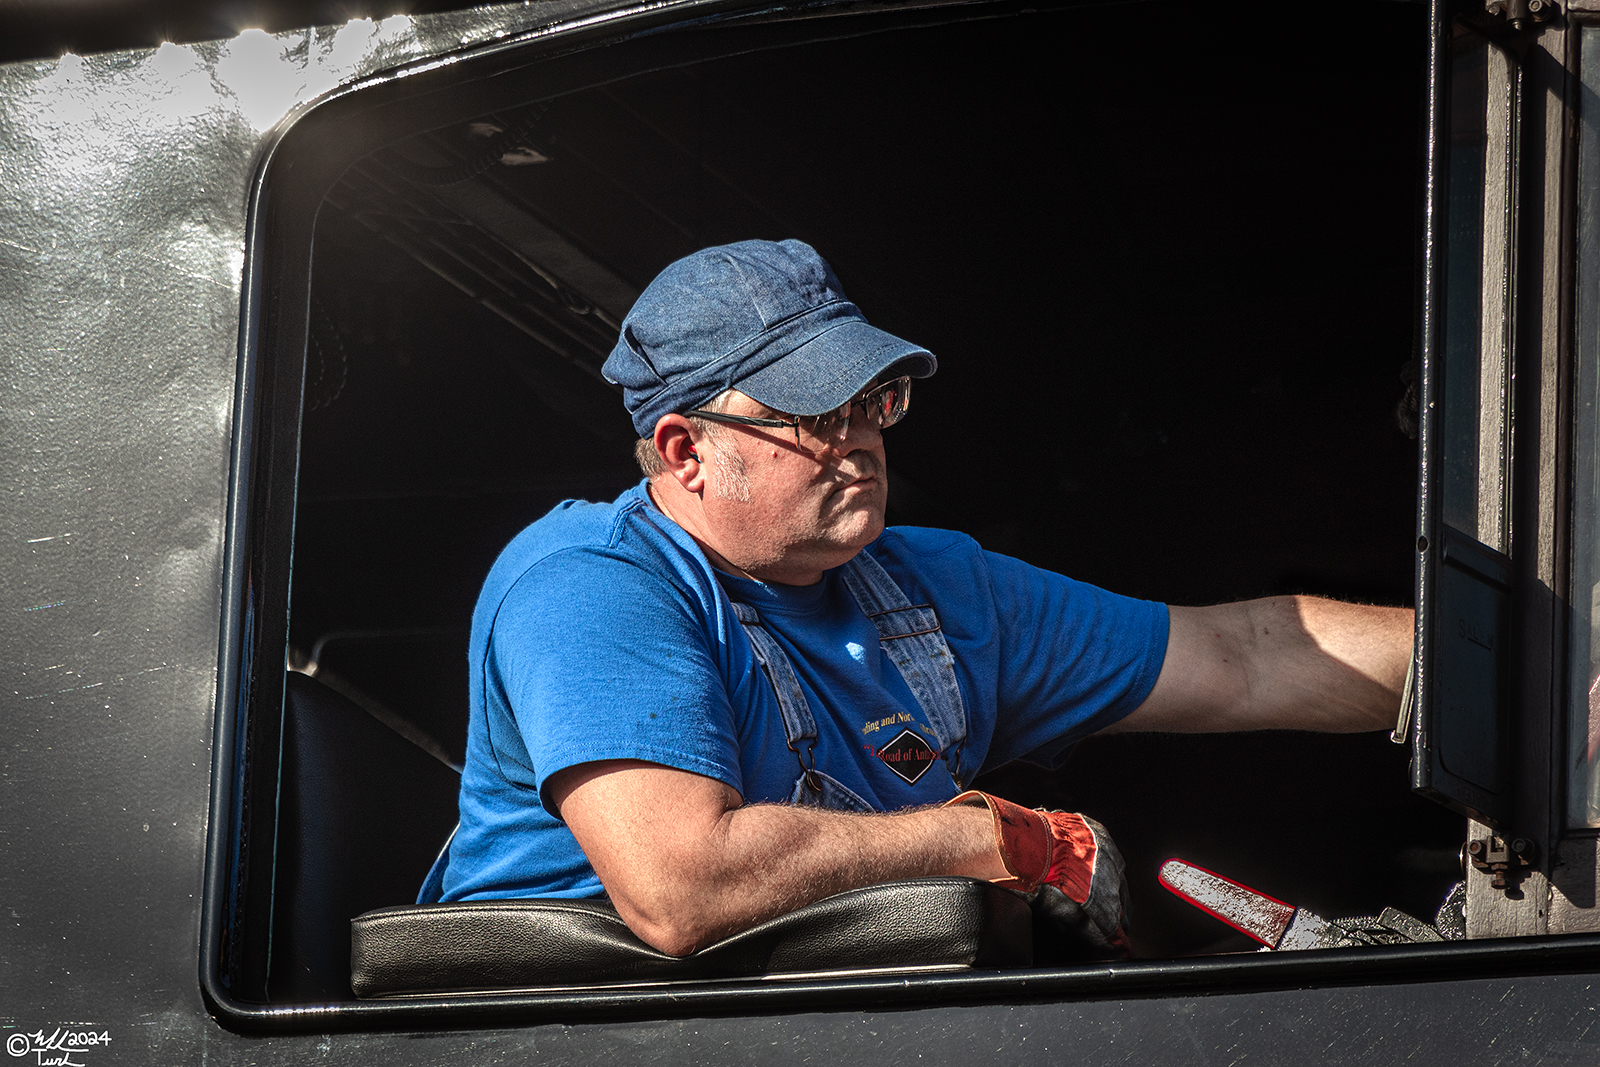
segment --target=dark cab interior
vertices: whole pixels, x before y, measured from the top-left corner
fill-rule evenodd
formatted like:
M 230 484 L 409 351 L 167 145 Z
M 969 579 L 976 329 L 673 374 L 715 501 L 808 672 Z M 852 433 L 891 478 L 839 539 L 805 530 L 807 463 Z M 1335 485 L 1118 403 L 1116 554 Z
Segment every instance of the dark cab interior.
M 890 522 L 961 529 L 989 548 L 1129 595 L 1186 605 L 1296 592 L 1410 605 L 1416 520 L 1415 335 L 1427 27 L 1422 5 L 1370 2 L 1331 18 L 1240 17 L 1164 2 L 979 13 L 955 6 L 912 27 L 866 15 L 803 20 L 751 47 L 717 24 L 678 33 L 728 37 L 689 63 L 660 65 L 551 97 L 507 99 L 471 121 L 420 129 L 355 162 L 317 214 L 294 523 L 287 659 L 424 752 L 428 776 L 463 758 L 467 715 L 466 642 L 473 599 L 498 550 L 563 498 L 609 499 L 638 480 L 627 415 L 598 371 L 631 300 L 666 263 L 707 245 L 754 237 L 803 239 L 821 251 L 872 323 L 926 345 L 942 362 L 890 439 Z M 1054 773 L 1026 765 L 986 768 L 979 786 L 1030 804 L 1090 812 L 1112 831 L 1129 863 L 1132 930 L 1141 955 L 1164 957 L 1252 950 L 1254 944 L 1156 885 L 1157 865 L 1175 855 L 1327 916 L 1371 914 L 1391 905 L 1427 921 L 1460 873 L 1461 818 L 1409 792 L 1406 749 L 1382 734 L 1335 736 L 1274 732 L 1231 736 L 1126 735 L 1089 739 Z M 363 907 L 409 903 L 441 838 L 430 827 L 408 856 L 361 887 Z M 273 1000 L 350 995 L 324 974 L 274 982 Z M 453 819 L 447 779 L 428 799 L 445 833 Z

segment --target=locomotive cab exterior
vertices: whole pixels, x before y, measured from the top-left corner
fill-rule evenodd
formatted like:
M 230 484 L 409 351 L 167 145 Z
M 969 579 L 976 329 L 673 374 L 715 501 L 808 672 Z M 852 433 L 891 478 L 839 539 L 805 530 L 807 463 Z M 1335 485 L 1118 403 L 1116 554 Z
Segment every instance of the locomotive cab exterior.
M 7 896 L 15 901 L 0 1019 L 11 1049 L 45 1057 L 52 1032 L 99 1034 L 78 1060 L 392 1058 L 416 1047 L 591 1059 L 655 1039 L 687 1059 L 801 1043 L 844 1058 L 1036 1053 L 1185 1060 L 1198 1047 L 1280 1057 L 1341 1056 L 1444 1059 L 1585 1048 L 1586 974 L 1596 968 L 1590 721 L 1594 455 L 1591 275 L 1593 29 L 1581 4 L 1524 12 L 1372 2 L 1361 16 L 1198 20 L 1186 4 L 1114 5 L 508 5 L 100 54 L 20 58 L 0 69 L 8 157 L 0 232 L 8 373 L 3 437 L 17 475 L 7 510 Z M 874 322 L 928 344 L 944 362 L 890 442 L 891 521 L 963 529 L 988 546 L 1116 590 L 1177 603 L 1305 591 L 1419 607 L 1416 697 L 1396 736 L 1115 737 L 1085 741 L 1060 770 L 990 768 L 995 791 L 1100 816 L 1129 855 L 1141 958 L 1112 964 L 562 987 L 496 994 L 359 1000 L 335 946 L 302 944 L 296 918 L 331 898 L 308 870 L 335 840 L 402 859 L 357 881 L 362 907 L 408 902 L 451 817 L 348 830 L 341 807 L 306 815 L 284 696 L 294 674 L 336 691 L 438 769 L 462 759 L 465 625 L 478 582 L 505 539 L 563 497 L 610 497 L 637 479 L 626 418 L 596 371 L 633 296 L 663 264 L 699 246 L 751 236 L 803 237 L 825 253 Z M 1327 914 L 1430 910 L 1465 878 L 1467 939 L 1455 943 L 1267 954 L 1161 891 L 1154 868 L 1175 853 Z M 1468 842 L 1515 855 L 1509 880 L 1461 859 Z

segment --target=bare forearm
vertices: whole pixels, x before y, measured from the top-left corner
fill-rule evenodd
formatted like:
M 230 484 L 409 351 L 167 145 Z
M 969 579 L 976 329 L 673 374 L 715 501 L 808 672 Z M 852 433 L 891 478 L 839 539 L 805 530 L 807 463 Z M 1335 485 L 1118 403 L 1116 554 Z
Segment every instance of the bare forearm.
M 1261 672 L 1262 704 L 1258 711 L 1285 727 L 1347 732 L 1369 729 L 1393 728 L 1412 651 L 1414 615 L 1410 609 L 1349 604 L 1305 596 L 1280 598 L 1293 603 L 1279 606 L 1278 615 L 1289 620 L 1297 654 L 1285 662 L 1286 669 Z
M 714 779 L 636 761 L 615 761 L 576 768 L 555 780 L 553 797 L 625 921 L 642 940 L 677 956 L 836 892 L 899 878 L 957 874 L 987 878 L 1003 877 L 990 818 L 982 808 L 930 808 L 885 815 L 860 815 L 792 805 L 743 805 L 738 793 Z
M 640 907 L 628 922 L 642 937 L 677 955 L 835 893 L 900 878 L 958 874 L 987 877 L 1005 873 L 991 869 L 996 855 L 990 820 L 981 808 L 936 808 L 885 815 L 863 815 L 784 805 L 752 805 L 727 812 L 706 844 L 674 863 L 680 873 L 693 872 L 690 878 L 665 879 L 648 897 L 650 915 Z
M 1350 732 L 1393 726 L 1411 650 L 1412 613 L 1409 609 L 1347 604 L 1313 597 L 1290 595 L 1206 608 L 1170 608 L 1171 627 L 1167 657 L 1156 686 L 1144 705 L 1113 730 L 1219 731 L 1279 728 Z

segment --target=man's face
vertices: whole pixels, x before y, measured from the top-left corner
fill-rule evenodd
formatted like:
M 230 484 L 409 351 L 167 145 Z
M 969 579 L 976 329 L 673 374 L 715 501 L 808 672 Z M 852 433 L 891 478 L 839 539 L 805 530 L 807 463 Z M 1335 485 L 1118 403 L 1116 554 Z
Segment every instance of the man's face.
M 887 495 L 885 456 L 881 431 L 864 418 L 852 418 L 847 437 L 822 452 L 811 453 L 798 445 L 793 430 L 720 424 L 715 439 L 703 438 L 698 446 L 717 486 L 716 464 L 726 464 L 730 472 L 742 463 L 747 492 L 731 494 L 707 493 L 704 504 L 712 546 L 732 565 L 763 581 L 802 585 L 820 580 L 822 571 L 845 563 L 882 532 Z M 738 393 L 726 409 L 728 415 L 790 418 Z

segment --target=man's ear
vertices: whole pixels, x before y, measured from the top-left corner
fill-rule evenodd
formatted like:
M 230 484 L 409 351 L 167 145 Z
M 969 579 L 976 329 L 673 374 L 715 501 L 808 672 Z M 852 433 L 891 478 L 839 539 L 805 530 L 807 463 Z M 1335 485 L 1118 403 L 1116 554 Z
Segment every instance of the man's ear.
M 705 473 L 699 451 L 704 445 L 697 428 L 684 416 L 674 413 L 661 416 L 654 429 L 654 444 L 668 475 L 675 479 L 686 491 L 698 494 L 704 489 Z

